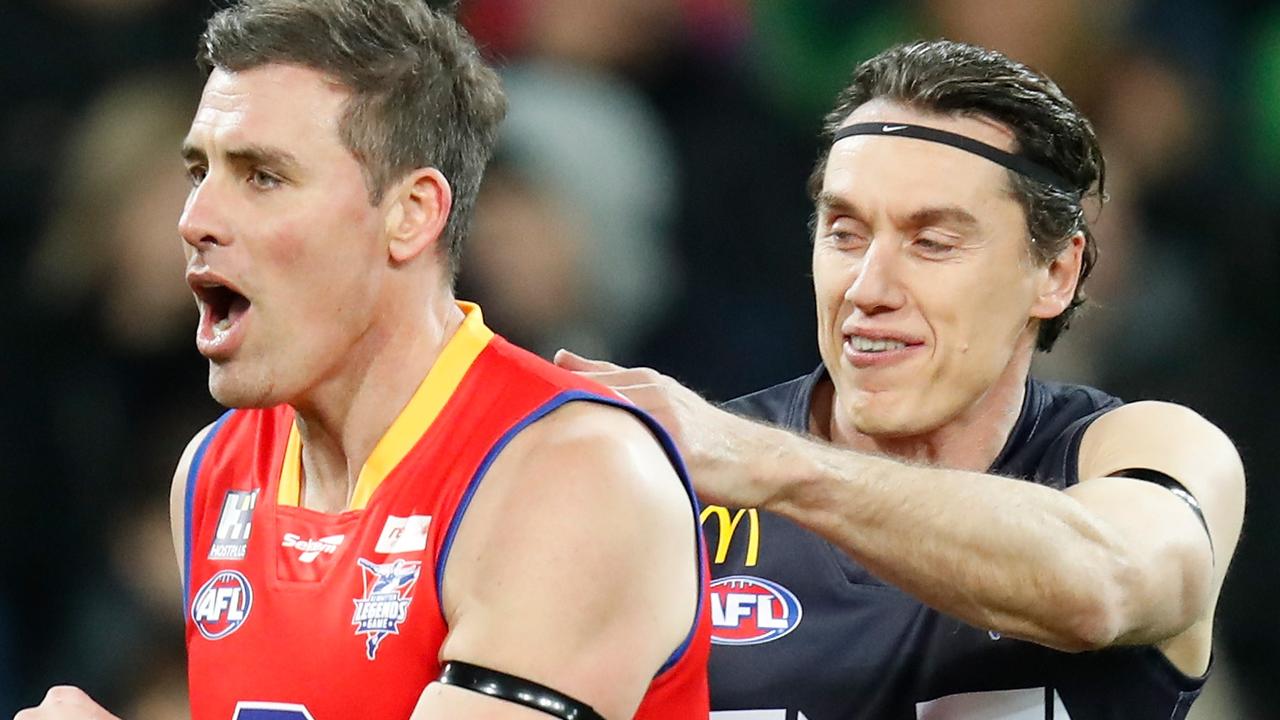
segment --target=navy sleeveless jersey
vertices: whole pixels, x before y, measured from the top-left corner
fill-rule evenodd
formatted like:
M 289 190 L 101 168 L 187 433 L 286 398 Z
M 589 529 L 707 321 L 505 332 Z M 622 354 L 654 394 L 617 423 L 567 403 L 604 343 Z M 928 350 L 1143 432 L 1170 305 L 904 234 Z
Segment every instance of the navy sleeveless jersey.
M 1182 675 L 1155 647 L 1130 647 L 1076 654 L 1066 653 L 971 626 L 936 611 L 876 577 L 830 543 L 782 517 L 764 511 L 712 506 L 703 509 L 702 518 L 712 565 L 713 646 L 710 665 L 712 720 L 1182 720 L 1205 680 Z M 1121 401 L 1092 388 L 1030 380 L 1018 422 L 989 472 L 1061 489 L 1078 482 L 1076 462 L 1080 440 L 1089 424 Z M 800 432 L 808 432 L 812 393 L 826 373 L 821 367 L 812 374 L 726 403 L 726 409 Z

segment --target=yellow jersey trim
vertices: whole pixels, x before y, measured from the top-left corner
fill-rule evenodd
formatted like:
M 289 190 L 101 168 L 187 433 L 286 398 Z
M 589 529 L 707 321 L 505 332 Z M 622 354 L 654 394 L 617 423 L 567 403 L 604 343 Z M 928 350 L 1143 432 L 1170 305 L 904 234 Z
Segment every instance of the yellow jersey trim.
M 359 510 L 364 508 L 379 485 L 394 470 L 432 425 L 476 359 L 493 338 L 493 332 L 484 325 L 481 309 L 473 303 L 457 302 L 458 306 L 465 314 L 464 321 L 446 344 L 440 355 L 408 403 L 378 442 L 361 470 L 348 510 Z M 302 480 L 301 461 L 301 438 L 296 420 L 291 427 L 286 447 L 276 501 L 281 506 L 300 506 Z

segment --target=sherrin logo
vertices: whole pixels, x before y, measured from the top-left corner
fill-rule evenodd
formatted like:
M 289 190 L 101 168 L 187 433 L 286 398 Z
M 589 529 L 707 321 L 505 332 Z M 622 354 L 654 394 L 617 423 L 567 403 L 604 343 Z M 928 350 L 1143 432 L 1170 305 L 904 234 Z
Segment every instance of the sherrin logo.
M 716 579 L 711 584 L 712 644 L 734 646 L 762 644 L 779 639 L 796 628 L 802 619 L 802 608 L 796 596 L 780 584 L 761 578 L 743 575 L 737 575 Z
M 321 554 L 334 554 L 345 538 L 344 534 L 331 535 L 317 539 L 303 539 L 300 535 L 286 532 L 283 537 L 282 547 L 296 549 L 299 553 L 298 560 L 303 563 L 311 563 Z
M 234 632 L 247 620 L 252 606 L 252 589 L 246 577 L 238 571 L 224 570 L 212 576 L 196 594 L 191 611 L 192 620 L 203 637 L 210 640 L 218 640 Z

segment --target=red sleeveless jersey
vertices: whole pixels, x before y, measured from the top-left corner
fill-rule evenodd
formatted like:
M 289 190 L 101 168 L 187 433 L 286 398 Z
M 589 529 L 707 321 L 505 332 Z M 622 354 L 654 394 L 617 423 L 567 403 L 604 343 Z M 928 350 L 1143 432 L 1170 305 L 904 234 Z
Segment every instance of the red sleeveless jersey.
M 684 483 L 696 514 L 696 501 L 672 443 L 656 423 L 606 389 L 565 372 L 493 335 L 483 324 L 478 307 L 464 306 L 469 314 L 407 406 L 379 442 L 359 476 L 350 509 L 335 515 L 299 508 L 301 447 L 291 407 L 231 411 L 222 417 L 193 457 L 186 494 L 184 598 L 193 720 L 345 720 L 355 718 L 408 720 L 424 688 L 440 674 L 438 651 L 448 631 L 441 607 L 441 580 L 453 538 L 470 499 L 493 459 L 522 428 L 568 401 L 589 400 L 626 408 L 645 421 L 660 439 Z M 705 719 L 709 715 L 706 663 L 709 650 L 705 557 L 700 540 L 695 540 L 704 573 L 696 620 L 686 640 L 653 680 L 635 717 L 644 720 Z

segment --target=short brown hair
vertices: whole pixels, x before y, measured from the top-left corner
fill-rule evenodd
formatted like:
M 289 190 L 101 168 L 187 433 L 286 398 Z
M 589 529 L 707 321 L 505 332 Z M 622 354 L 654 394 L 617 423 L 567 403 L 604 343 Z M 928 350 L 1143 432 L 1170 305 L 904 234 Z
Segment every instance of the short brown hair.
M 1078 283 L 1071 303 L 1059 316 L 1040 322 L 1036 348 L 1047 352 L 1066 328 L 1075 310 L 1086 301 L 1082 288 L 1096 260 L 1096 244 L 1084 212 L 1084 200 L 1094 193 L 1105 199 L 1105 163 L 1093 125 L 1048 77 L 995 51 L 954 41 L 932 40 L 895 46 L 860 64 L 825 120 L 823 135 L 828 149 L 833 137 L 854 110 L 873 99 L 886 99 L 929 113 L 981 116 L 997 121 L 1013 131 L 1018 152 L 1068 181 L 1070 188 L 1059 188 L 1009 171 L 1013 192 L 1026 213 L 1033 257 L 1046 264 L 1065 249 L 1071 236 L 1082 232 L 1086 242 Z M 809 190 L 815 199 L 820 190 L 830 149 L 822 154 L 809 180 Z
M 372 204 L 380 203 L 389 185 L 416 168 L 437 167 L 448 179 L 453 189 L 453 207 L 441 240 L 447 250 L 451 274 L 455 274 L 484 169 L 491 155 L 507 103 L 496 73 L 483 62 L 471 37 L 450 15 L 430 9 L 424 0 L 243 0 L 216 13 L 209 21 L 199 45 L 198 63 L 207 74 L 217 67 L 233 73 L 273 63 L 299 65 L 319 71 L 339 81 L 352 92 L 338 127 L 344 144 L 362 165 Z

